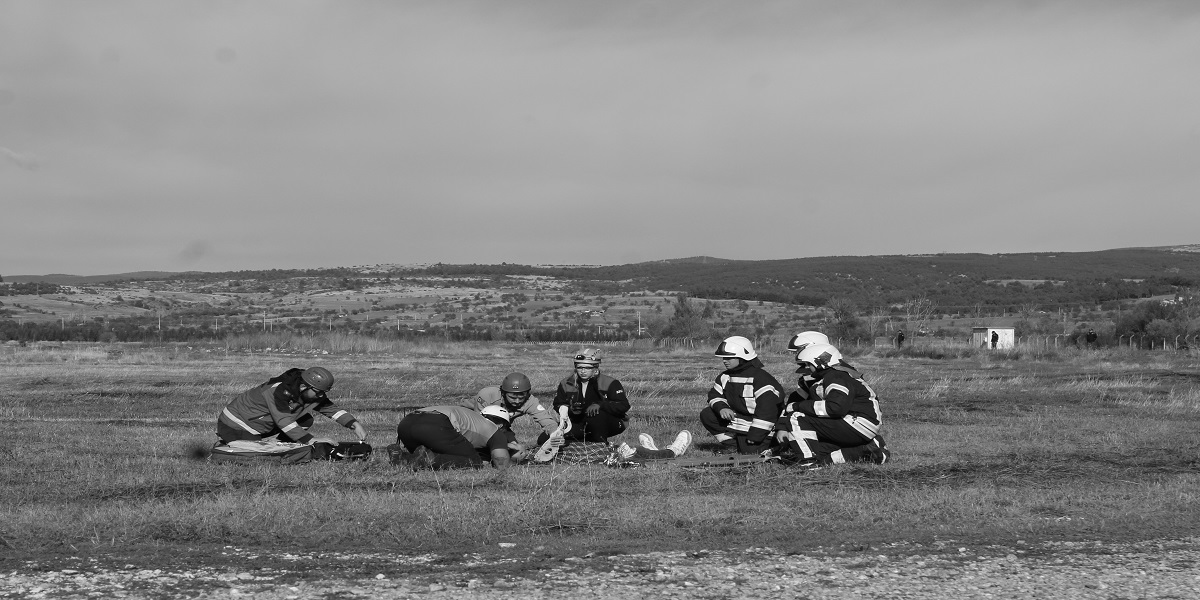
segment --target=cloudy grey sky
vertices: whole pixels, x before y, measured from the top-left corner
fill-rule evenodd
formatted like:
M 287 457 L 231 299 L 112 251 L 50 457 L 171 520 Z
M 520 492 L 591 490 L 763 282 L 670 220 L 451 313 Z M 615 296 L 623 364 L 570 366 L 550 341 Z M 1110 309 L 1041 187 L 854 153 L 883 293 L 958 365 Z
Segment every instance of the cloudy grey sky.
M 700 255 L 745 259 L 950 252 L 1078 251 L 1200 242 L 1200 1 L 1136 1 L 635 1 L 113 1 L 0 0 L 0 274 L 101 274 L 145 270 L 227 270 L 427 262 L 614 264 Z

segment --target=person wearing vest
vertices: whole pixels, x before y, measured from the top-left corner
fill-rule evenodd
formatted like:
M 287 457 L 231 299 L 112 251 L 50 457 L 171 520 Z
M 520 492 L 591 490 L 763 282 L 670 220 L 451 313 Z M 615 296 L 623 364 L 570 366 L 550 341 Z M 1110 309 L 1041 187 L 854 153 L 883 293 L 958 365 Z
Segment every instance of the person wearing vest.
M 324 367 L 313 367 L 306 369 L 294 368 L 238 395 L 223 408 L 218 417 L 217 435 L 221 444 L 243 440 L 256 441 L 275 436 L 280 441 L 312 445 L 318 443 L 337 445 L 335 440 L 315 437 L 307 431 L 314 421 L 314 413 L 319 413 L 354 431 L 360 442 L 367 440 L 367 431 L 354 415 L 334 404 L 327 396 L 334 383 L 333 375 Z
M 388 446 L 389 459 L 393 464 L 410 467 L 415 470 L 430 469 L 481 468 L 487 458 L 496 469 L 507 469 L 513 462 L 522 460 L 527 453 L 522 447 L 516 444 L 509 428 L 511 419 L 506 410 L 498 406 L 485 407 L 482 413 L 462 406 L 441 405 L 421 408 L 403 417 L 397 427 L 397 444 Z
M 599 372 L 601 358 L 598 350 L 587 348 L 576 354 L 573 362 L 574 372 L 559 382 L 553 404 L 555 410 L 562 406 L 568 406 L 568 416 L 572 425 L 566 436 L 567 441 L 608 442 L 609 438 L 623 432 L 627 427 L 630 404 L 620 381 Z
M 544 406 L 538 398 L 531 393 L 531 383 L 527 376 L 519 372 L 514 372 L 506 376 L 499 386 L 491 386 L 481 389 L 475 398 L 461 402 L 463 406 L 479 411 L 489 406 L 498 406 L 504 408 L 509 414 L 514 422 L 520 417 L 527 416 L 533 419 L 542 430 L 537 440 L 538 446 L 543 443 L 559 428 L 559 422 L 554 412 Z

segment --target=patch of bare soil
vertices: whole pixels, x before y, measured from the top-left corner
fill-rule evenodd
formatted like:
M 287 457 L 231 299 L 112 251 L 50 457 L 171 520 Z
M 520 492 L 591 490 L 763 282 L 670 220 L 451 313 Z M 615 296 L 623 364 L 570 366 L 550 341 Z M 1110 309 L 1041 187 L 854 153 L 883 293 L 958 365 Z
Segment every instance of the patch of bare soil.
M 278 599 L 427 598 L 558 598 L 585 593 L 596 600 L 638 598 L 805 598 L 809 599 L 880 598 L 1200 598 L 1200 537 L 1127 543 L 1090 541 L 961 546 L 954 542 L 910 543 L 789 553 L 766 548 L 554 556 L 543 547 L 528 548 L 516 543 L 482 553 L 454 555 L 326 552 L 255 554 L 231 546 L 187 556 L 100 557 L 70 557 L 33 560 L 7 556 L 0 560 L 0 598 L 250 598 Z

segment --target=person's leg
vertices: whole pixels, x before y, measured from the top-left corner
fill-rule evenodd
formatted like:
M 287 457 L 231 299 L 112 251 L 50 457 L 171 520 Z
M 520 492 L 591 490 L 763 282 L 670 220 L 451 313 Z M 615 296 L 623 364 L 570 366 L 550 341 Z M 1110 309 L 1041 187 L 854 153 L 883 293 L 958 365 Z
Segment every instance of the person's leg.
M 814 461 L 820 464 L 828 464 L 869 460 L 872 454 L 866 446 L 871 440 L 855 429 L 848 423 L 839 419 L 828 419 L 813 417 L 800 417 L 794 415 L 781 426 L 792 449 L 801 461 Z
M 735 437 L 736 433 L 728 429 L 728 422 L 723 419 L 710 407 L 705 407 L 701 412 L 699 417 L 701 424 L 709 433 L 713 435 L 716 441 L 724 446 L 732 448 L 737 448 L 737 443 Z
M 217 433 L 218 439 L 221 444 L 227 444 L 233 441 L 258 441 L 264 437 L 244 430 L 244 429 L 232 427 L 219 420 L 217 426 Z
M 429 453 L 429 466 L 435 469 L 458 468 L 479 468 L 484 464 L 478 452 L 471 443 L 454 429 L 448 417 L 439 413 L 430 413 L 412 413 L 404 418 L 398 426 L 398 437 L 401 444 L 418 459 L 425 453 L 418 452 L 418 448 L 424 447 Z
M 604 412 L 601 412 L 594 416 L 586 418 L 584 428 L 585 429 L 584 440 L 590 442 L 607 442 L 609 438 L 619 434 L 626 429 L 626 421 Z

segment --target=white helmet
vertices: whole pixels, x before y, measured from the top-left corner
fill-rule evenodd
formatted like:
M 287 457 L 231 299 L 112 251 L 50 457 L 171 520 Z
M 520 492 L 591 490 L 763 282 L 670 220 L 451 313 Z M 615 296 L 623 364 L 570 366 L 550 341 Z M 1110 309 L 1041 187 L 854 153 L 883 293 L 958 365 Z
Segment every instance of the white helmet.
M 725 339 L 717 348 L 714 355 L 722 358 L 737 358 L 748 361 L 757 357 L 751 343 L 747 338 L 740 336 L 734 336 Z
M 481 410 L 481 414 L 485 417 L 499 425 L 506 426 L 511 425 L 511 415 L 506 409 L 498 405 L 490 405 L 485 407 Z
M 830 344 L 830 340 L 825 334 L 815 331 L 806 331 L 797 334 L 791 338 L 786 349 L 790 352 L 798 352 L 811 344 Z
M 842 355 L 834 346 L 827 344 L 810 344 L 798 352 L 795 361 L 799 365 L 811 365 L 818 371 L 826 369 L 842 362 Z

